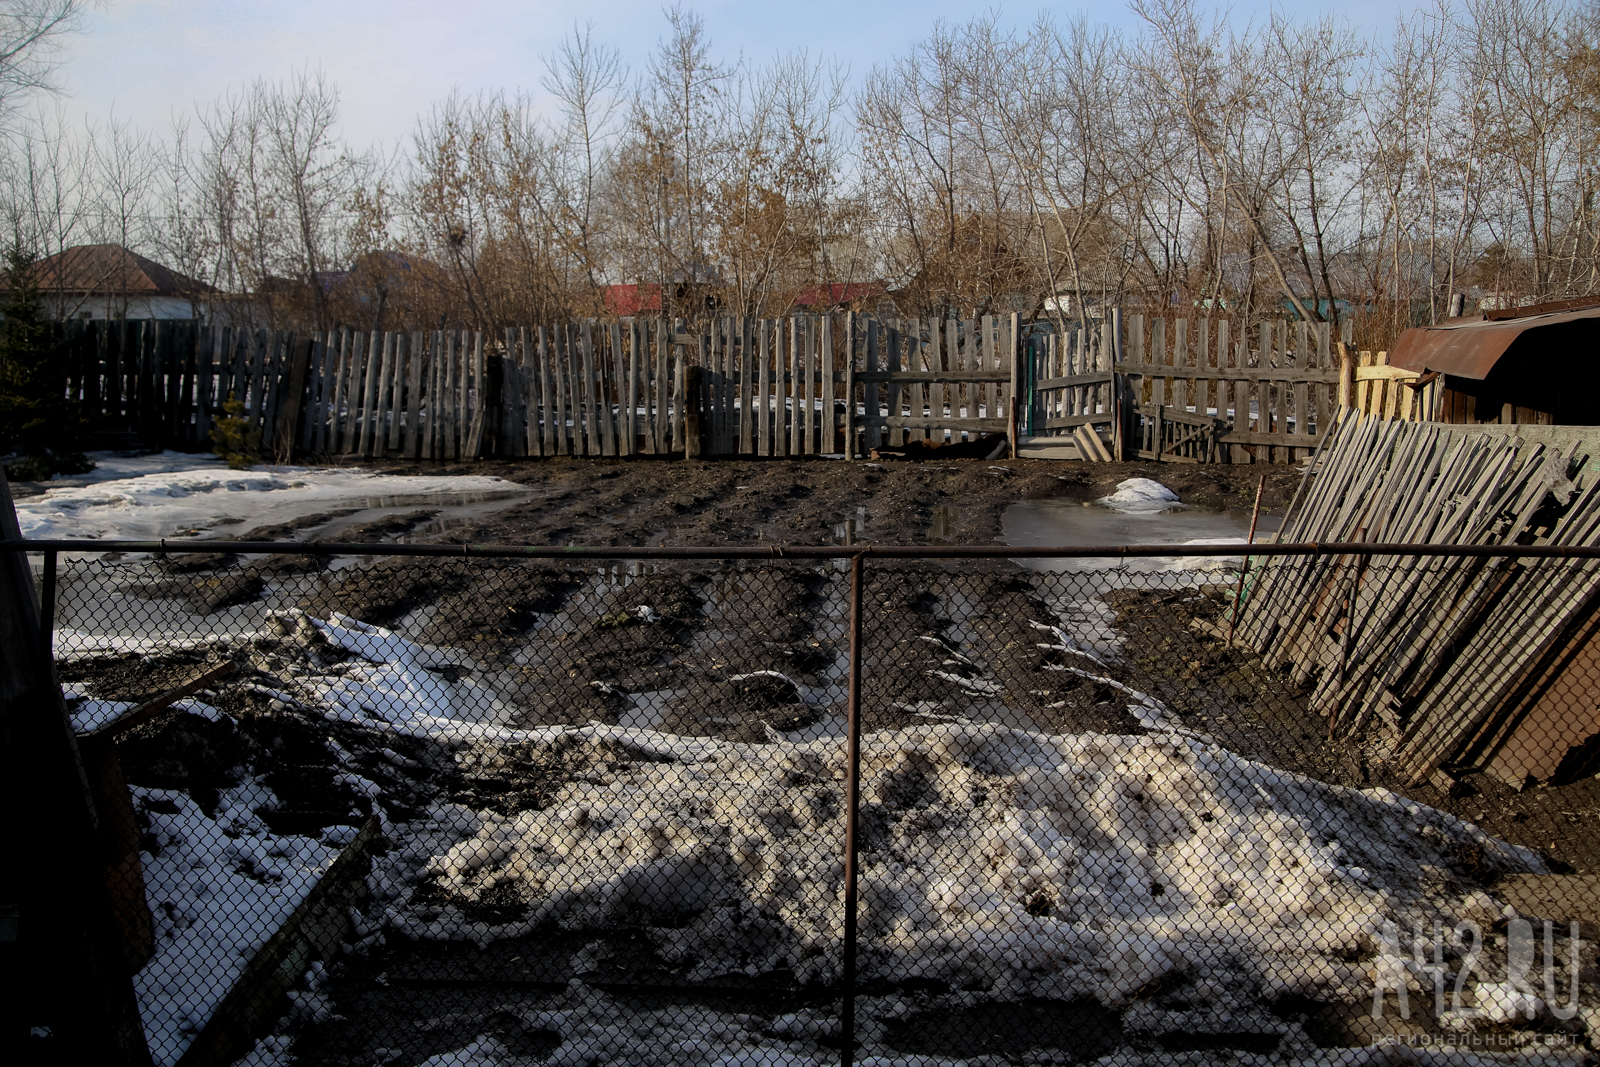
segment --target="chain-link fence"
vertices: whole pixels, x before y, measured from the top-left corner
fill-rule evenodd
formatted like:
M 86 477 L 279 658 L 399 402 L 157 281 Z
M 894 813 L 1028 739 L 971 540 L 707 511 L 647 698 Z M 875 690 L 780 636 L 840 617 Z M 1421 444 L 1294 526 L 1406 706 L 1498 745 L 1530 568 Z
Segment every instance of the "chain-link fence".
M 1600 749 L 1591 559 L 1439 548 L 1378 555 L 1273 546 L 1251 560 L 1155 548 L 1096 557 L 961 548 L 913 559 L 914 550 L 655 550 L 559 553 L 281 544 L 45 555 L 39 577 L 60 680 L 102 827 L 105 885 L 155 1063 L 450 1064 L 1048 1064 L 1122 1056 L 1121 1062 L 1406 1062 L 1448 1048 L 1573 1063 L 1587 1056 L 1600 1008 L 1593 946 Z M 1500 627 L 1491 666 L 1474 647 L 1520 580 L 1583 593 L 1581 610 Z M 1474 672 L 1516 677 L 1458 721 L 1427 709 Z M 34 1044 L 46 1049 L 64 1020 L 39 1017 Z M 1449 570 L 1451 600 L 1418 577 Z

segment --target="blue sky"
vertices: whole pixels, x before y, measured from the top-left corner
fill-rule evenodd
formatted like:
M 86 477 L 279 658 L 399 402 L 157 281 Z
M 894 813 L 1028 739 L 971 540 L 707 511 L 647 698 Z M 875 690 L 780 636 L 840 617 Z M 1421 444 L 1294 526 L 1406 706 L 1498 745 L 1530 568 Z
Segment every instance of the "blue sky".
M 148 127 L 163 127 L 174 112 L 185 112 L 257 77 L 280 79 L 302 64 L 320 66 L 341 88 L 344 137 L 352 142 L 394 145 L 407 139 L 417 116 L 456 86 L 467 92 L 520 87 L 537 92 L 544 56 L 579 22 L 593 21 L 595 36 L 619 48 L 630 67 L 641 69 L 666 26 L 659 0 L 538 0 L 518 3 L 511 0 L 256 0 L 111 0 L 89 16 L 85 32 L 68 43 L 60 72 L 70 111 L 102 120 L 114 106 L 117 116 Z M 688 4 L 705 18 L 717 54 L 759 58 L 801 48 L 843 60 L 857 79 L 881 60 L 906 50 L 939 19 L 961 22 L 995 7 L 975 0 L 922 0 L 915 2 L 824 0 L 795 4 L 742 0 Z M 1335 12 L 1362 34 L 1384 31 L 1402 5 L 1376 0 L 1342 0 L 1338 3 L 1278 4 L 1283 11 Z M 1058 19 L 1083 14 L 1092 20 L 1132 30 L 1136 20 L 1119 0 L 1048 5 Z M 1263 18 L 1272 5 L 1264 0 L 1240 0 L 1230 6 L 1237 21 Z M 1029 23 L 1042 8 L 1034 5 L 996 8 L 1008 23 Z

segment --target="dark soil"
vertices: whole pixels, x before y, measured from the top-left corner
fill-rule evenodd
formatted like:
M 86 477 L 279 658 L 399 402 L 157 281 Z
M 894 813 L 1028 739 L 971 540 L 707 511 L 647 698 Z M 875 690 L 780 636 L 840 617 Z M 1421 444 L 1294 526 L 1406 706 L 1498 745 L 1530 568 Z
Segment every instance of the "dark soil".
M 335 722 L 271 697 L 262 690 L 275 687 L 288 672 L 276 640 L 266 639 L 232 653 L 240 670 L 196 697 L 230 716 L 219 723 L 178 708 L 160 713 L 116 737 L 119 760 L 129 784 L 157 788 L 186 788 L 202 807 L 212 811 L 219 792 L 238 784 L 244 774 L 261 775 L 283 803 L 277 813 L 261 813 L 269 821 L 298 827 L 279 831 L 305 833 L 333 824 L 357 825 L 372 813 L 371 802 L 343 781 L 352 772 L 384 786 L 385 808 L 397 819 L 417 811 L 416 805 L 460 785 L 452 754 L 430 742 L 374 731 L 355 724 Z M 59 665 L 62 681 L 78 683 L 96 698 L 124 701 L 146 700 L 185 682 L 222 662 L 218 654 L 177 653 L 162 657 L 120 656 L 72 660 Z M 342 761 L 330 740 L 348 755 Z
M 1037 460 L 941 460 L 922 463 L 888 460 L 878 463 L 805 460 L 672 461 L 551 458 L 526 461 L 491 460 L 464 464 L 384 464 L 381 473 L 491 475 L 541 490 L 537 499 L 499 510 L 478 525 L 450 531 L 445 542 L 550 545 L 758 544 L 837 544 L 845 520 L 859 520 L 859 541 L 892 544 L 925 544 L 939 508 L 959 510 L 960 519 L 944 539 L 957 544 L 993 543 L 999 536 L 1001 510 L 1018 499 L 1056 497 L 1089 501 L 1110 494 L 1119 482 L 1136 476 L 1158 479 L 1194 506 L 1250 508 L 1260 476 L 1266 475 L 1263 511 L 1281 514 L 1301 478 L 1299 467 L 1129 463 L 1093 464 Z

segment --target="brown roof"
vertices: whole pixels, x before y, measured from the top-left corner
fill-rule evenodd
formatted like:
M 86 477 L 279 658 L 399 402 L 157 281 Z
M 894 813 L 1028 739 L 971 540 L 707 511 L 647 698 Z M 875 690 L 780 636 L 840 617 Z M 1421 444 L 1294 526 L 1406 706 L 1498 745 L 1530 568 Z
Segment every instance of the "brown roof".
M 1401 333 L 1389 355 L 1389 365 L 1417 371 L 1433 371 L 1478 380 L 1486 379 L 1512 344 L 1525 337 L 1532 345 L 1542 345 L 1547 338 L 1553 344 L 1569 343 L 1571 330 L 1592 327 L 1600 333 L 1600 299 L 1590 297 L 1588 306 L 1567 310 L 1555 310 L 1509 318 L 1488 318 L 1477 316 L 1452 320 L 1437 326 L 1407 329 Z M 1538 335 L 1547 330 L 1548 338 Z
M 103 295 L 167 295 L 178 296 L 214 291 L 213 286 L 179 273 L 116 244 L 97 244 L 72 247 L 38 262 L 33 270 L 43 292 Z

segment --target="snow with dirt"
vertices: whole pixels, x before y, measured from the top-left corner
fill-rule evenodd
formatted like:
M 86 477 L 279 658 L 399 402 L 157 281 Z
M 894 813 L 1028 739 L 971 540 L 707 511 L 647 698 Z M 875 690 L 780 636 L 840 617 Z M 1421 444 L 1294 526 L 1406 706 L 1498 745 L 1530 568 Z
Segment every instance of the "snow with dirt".
M 1235 960 L 1271 991 L 1345 994 L 1370 984 L 1364 972 L 1343 961 L 1384 917 L 1395 887 L 1453 846 L 1473 841 L 1514 869 L 1540 870 L 1540 861 L 1445 815 L 1389 796 L 1331 787 L 1256 764 L 1191 738 L 1173 735 L 1053 737 L 990 725 L 936 725 L 864 738 L 863 973 L 983 985 L 1002 998 L 1093 996 L 1112 1007 L 1171 970 Z M 396 908 L 390 923 L 413 937 L 486 939 L 528 933 L 550 918 L 574 928 L 602 928 L 634 918 L 702 914 L 686 928 L 661 934 L 665 954 L 695 962 L 694 976 L 789 969 L 806 980 L 828 979 L 840 971 L 839 917 L 843 873 L 837 836 L 844 767 L 837 742 L 751 746 L 725 744 L 695 760 L 647 761 L 568 783 L 549 808 L 506 817 L 477 812 L 478 830 L 426 860 L 426 871 L 466 901 L 509 883 L 530 905 L 524 920 L 496 927 L 467 923 L 448 909 L 430 918 Z
M 1428 866 L 1471 843 L 1505 869 L 1541 871 L 1541 861 L 1454 818 L 1387 793 L 1330 786 L 1244 759 L 1191 734 L 1158 729 L 1144 735 L 1051 736 L 988 724 L 939 724 L 871 735 L 863 741 L 863 973 L 981 984 L 999 996 L 1095 997 L 1113 1007 L 1167 972 L 1235 960 L 1270 991 L 1347 995 L 1371 986 L 1367 974 L 1346 961 Z M 804 979 L 825 980 L 840 972 L 842 746 L 835 740 L 747 745 L 599 726 L 518 730 L 484 721 L 482 697 L 430 670 L 436 654 L 390 632 L 336 616 L 310 622 L 318 635 L 364 658 L 335 678 L 308 675 L 297 682 L 303 700 L 328 715 L 460 743 L 458 762 L 492 758 L 496 746 L 599 746 L 612 755 L 608 771 L 576 775 L 544 809 L 506 816 L 441 805 L 426 822 L 396 827 L 415 838 L 402 879 L 434 878 L 463 904 L 509 885 L 528 906 L 520 920 L 496 925 L 467 922 L 458 908 L 391 908 L 389 925 L 413 938 L 490 940 L 528 933 L 549 920 L 585 929 L 699 913 L 694 923 L 659 934 L 664 955 L 693 963 L 695 976 L 788 969 Z M 1127 698 L 1150 714 L 1150 697 L 1129 690 Z

